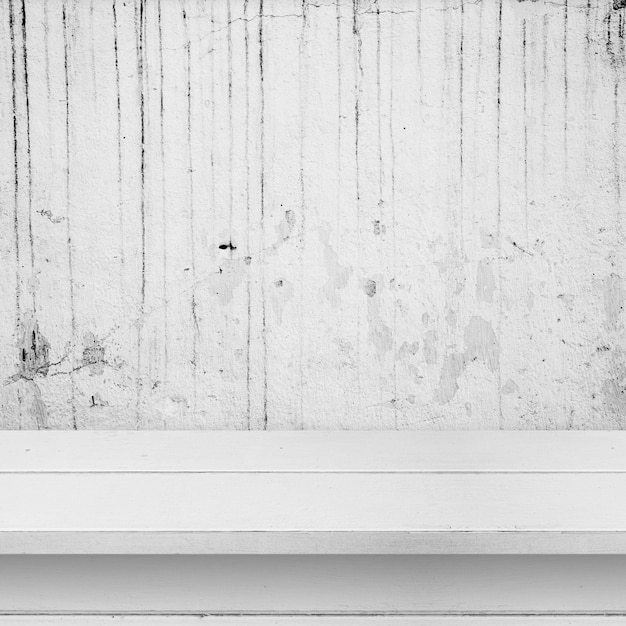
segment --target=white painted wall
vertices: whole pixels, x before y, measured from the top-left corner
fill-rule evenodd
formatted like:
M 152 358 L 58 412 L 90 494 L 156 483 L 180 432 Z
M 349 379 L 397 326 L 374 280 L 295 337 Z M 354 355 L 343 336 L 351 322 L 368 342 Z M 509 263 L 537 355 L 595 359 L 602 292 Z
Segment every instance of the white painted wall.
M 605 0 L 474 0 L 214 0 L 0 0 L 0 426 L 4 428 L 623 428 L 626 424 L 626 338 L 624 324 L 626 133 L 626 11 Z

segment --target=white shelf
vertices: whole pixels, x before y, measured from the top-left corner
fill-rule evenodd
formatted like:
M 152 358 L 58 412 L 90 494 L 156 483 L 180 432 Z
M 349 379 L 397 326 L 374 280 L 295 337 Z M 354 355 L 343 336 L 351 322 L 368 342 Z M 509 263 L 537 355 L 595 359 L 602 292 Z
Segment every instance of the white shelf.
M 300 432 L 296 433 L 198 432 L 0 432 L 0 554 L 626 554 L 626 433 L 606 432 L 547 433 L 533 432 Z

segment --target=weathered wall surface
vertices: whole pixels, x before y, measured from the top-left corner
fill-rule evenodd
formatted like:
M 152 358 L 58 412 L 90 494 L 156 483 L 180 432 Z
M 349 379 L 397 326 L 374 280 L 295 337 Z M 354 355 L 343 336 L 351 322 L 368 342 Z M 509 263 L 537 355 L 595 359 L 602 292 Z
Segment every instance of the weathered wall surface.
M 135 0 L 0 0 L 0 427 L 17 428 L 623 428 L 626 424 L 626 349 L 624 324 L 626 137 L 626 9 L 605 0 L 421 0 Z

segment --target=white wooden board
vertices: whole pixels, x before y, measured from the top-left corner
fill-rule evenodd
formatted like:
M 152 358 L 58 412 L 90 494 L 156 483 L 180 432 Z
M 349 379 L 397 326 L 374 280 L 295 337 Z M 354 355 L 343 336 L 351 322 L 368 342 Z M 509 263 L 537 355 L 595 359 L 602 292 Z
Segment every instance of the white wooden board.
M 206 614 L 334 615 L 357 614 L 373 615 L 440 614 L 464 615 L 501 614 L 605 615 L 626 614 L 626 556 L 321 556 L 313 555 L 267 556 L 104 556 L 82 555 L 78 556 L 5 556 L 0 559 L 0 606 L 5 613 L 140 613 L 201 615 Z
M 610 433 L 411 433 L 177 433 L 169 446 L 167 433 L 12 433 L 0 438 L 6 455 L 0 457 L 0 553 L 11 554 L 108 554 L 458 554 L 587 554 L 626 553 L 626 437 Z
M 0 614 L 7 620 L 24 613 L 72 625 L 72 616 L 89 617 L 95 626 L 115 614 L 133 616 L 137 625 L 158 616 L 164 624 L 261 625 L 278 624 L 433 626 L 521 626 L 529 616 L 547 626 L 620 624 L 626 614 L 626 470 L 620 454 L 623 438 L 607 433 L 581 434 L 534 433 L 519 438 L 510 433 L 407 435 L 395 433 L 242 434 L 243 446 L 237 447 L 238 433 L 178 433 L 169 449 L 163 435 L 141 433 L 99 434 L 21 433 L 1 443 L 13 456 L 0 470 Z
M 46 431 L 35 434 L 27 431 L 0 431 L 0 472 L 141 472 L 160 471 L 183 472 L 260 472 L 264 471 L 335 472 L 544 472 L 626 472 L 626 433 L 597 431 L 543 432 L 529 431 L 441 432 L 345 431 L 270 432 L 222 431 L 117 432 L 91 431 L 68 432 Z
M 435 616 L 321 616 L 217 616 L 85 616 L 57 615 L 13 616 L 0 616 L 0 625 L 31 626 L 183 626 L 626 626 L 626 617 L 614 616 L 596 616 L 590 617 L 568 616 Z

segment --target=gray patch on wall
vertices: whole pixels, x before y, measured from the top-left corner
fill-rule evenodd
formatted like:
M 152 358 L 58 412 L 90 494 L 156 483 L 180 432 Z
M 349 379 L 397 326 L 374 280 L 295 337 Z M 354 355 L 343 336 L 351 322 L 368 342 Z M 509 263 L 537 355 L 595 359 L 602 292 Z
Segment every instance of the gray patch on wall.
M 490 324 L 485 320 L 478 316 L 474 316 L 470 320 L 464 334 L 466 348 L 464 356 L 466 362 L 479 360 L 483 361 L 492 372 L 496 371 L 498 364 L 498 352 L 499 350 L 497 338 Z
M 464 334 L 464 339 L 466 347 L 464 353 L 451 353 L 446 356 L 441 369 L 439 385 L 435 393 L 435 400 L 443 405 L 453 399 L 459 388 L 458 381 L 469 363 L 477 361 L 483 362 L 491 372 L 495 372 L 498 366 L 499 348 L 497 338 L 490 324 L 480 316 L 474 316 L 470 320 Z
M 319 238 L 324 250 L 324 262 L 327 270 L 328 278 L 323 288 L 323 292 L 326 298 L 335 304 L 338 304 L 337 295 L 337 291 L 344 289 L 347 285 L 352 272 L 351 268 L 343 266 L 339 263 L 339 259 L 337 253 L 330 244 L 330 235 L 331 229 L 330 224 L 325 222 L 320 226 L 319 233 Z
M 437 364 L 437 335 L 436 331 L 431 330 L 427 331 L 424 337 L 424 357 L 427 364 L 432 365 Z
M 363 290 L 368 295 L 367 306 L 367 317 L 369 325 L 369 337 L 376 350 L 378 358 L 382 361 L 387 353 L 393 348 L 393 333 L 391 329 L 385 322 L 381 313 L 380 306 L 380 299 L 376 296 L 384 287 L 384 280 L 382 276 L 375 276 L 376 280 L 370 279 L 363 282 Z
M 613 355 L 614 360 L 610 378 L 604 381 L 602 388 L 603 399 L 605 408 L 608 414 L 613 416 L 619 420 L 619 426 L 623 429 L 626 416 L 626 355 L 621 349 L 617 349 Z
M 371 298 L 375 296 L 376 295 L 377 287 L 376 282 L 373 280 L 366 280 L 364 284 L 363 288 L 367 296 Z
M 105 363 L 106 365 L 105 349 L 98 340 L 93 333 L 89 332 L 85 334 L 82 361 L 83 366 L 88 366 L 90 371 L 91 376 L 99 375 L 103 374 Z
M 47 423 L 47 410 L 42 398 L 41 391 L 35 379 L 39 376 L 46 377 L 51 366 L 50 357 L 50 343 L 40 332 L 37 321 L 29 316 L 22 324 L 20 336 L 18 343 L 19 350 L 18 373 L 9 382 L 21 381 L 23 394 L 22 401 L 23 405 L 26 409 L 26 413 L 34 422 L 38 429 L 45 428 Z
M 604 301 L 606 320 L 605 325 L 608 330 L 614 330 L 617 328 L 624 305 L 624 296 L 621 277 L 619 275 L 612 273 L 605 278 L 603 284 Z
M 485 258 L 479 262 L 477 269 L 476 290 L 476 296 L 478 300 L 489 303 L 493 302 L 493 295 L 496 288 L 496 285 L 493 273 L 489 259 Z
M 49 359 L 50 345 L 47 339 L 40 333 L 38 323 L 33 319 L 29 319 L 23 323 L 19 342 L 20 354 L 19 367 L 20 377 L 25 379 L 32 380 L 38 375 L 46 376 L 51 365 Z

